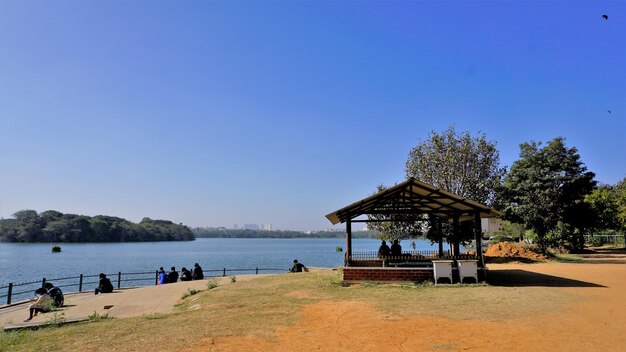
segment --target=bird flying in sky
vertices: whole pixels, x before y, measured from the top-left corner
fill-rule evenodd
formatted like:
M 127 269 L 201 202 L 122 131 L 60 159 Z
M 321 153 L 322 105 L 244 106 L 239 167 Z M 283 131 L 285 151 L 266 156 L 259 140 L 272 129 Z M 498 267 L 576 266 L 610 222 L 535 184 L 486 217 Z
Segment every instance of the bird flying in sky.
M 608 15 L 602 15 L 602 17 L 604 20 L 608 20 Z

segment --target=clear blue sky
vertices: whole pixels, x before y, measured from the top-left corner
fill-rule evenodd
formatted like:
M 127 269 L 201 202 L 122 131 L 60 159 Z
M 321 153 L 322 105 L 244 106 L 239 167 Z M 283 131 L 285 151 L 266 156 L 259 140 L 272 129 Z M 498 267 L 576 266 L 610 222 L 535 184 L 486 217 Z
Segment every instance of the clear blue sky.
M 143 217 L 163 218 L 193 226 L 227 226 L 248 223 L 270 223 L 280 229 L 321 229 L 331 227 L 324 215 L 372 193 L 377 185 L 402 181 L 408 151 L 433 130 L 439 131 L 454 123 L 459 130 L 481 131 L 498 143 L 503 165 L 517 160 L 520 142 L 565 136 L 568 146 L 577 146 L 583 161 L 602 183 L 615 183 L 626 176 L 626 6 L 624 1 L 480 2 L 335 2 L 301 3 L 92 1 L 0 1 L 0 216 L 7 218 L 19 209 L 56 210 L 69 213 L 114 215 L 138 221 Z

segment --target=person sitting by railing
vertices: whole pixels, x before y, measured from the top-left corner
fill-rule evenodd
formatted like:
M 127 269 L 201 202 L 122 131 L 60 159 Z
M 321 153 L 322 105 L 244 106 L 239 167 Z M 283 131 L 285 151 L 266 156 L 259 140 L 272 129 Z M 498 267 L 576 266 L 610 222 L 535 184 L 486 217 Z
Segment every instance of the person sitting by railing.
M 190 271 L 185 267 L 183 267 L 181 271 L 180 278 L 181 281 L 191 281 L 192 279 L 192 275 Z
M 158 272 L 158 285 L 162 285 L 167 283 L 167 274 L 164 270 L 161 266 Z
M 379 258 L 384 259 L 384 258 L 389 256 L 390 254 L 390 249 L 386 243 L 386 241 L 382 240 L 382 242 L 378 250 L 378 254 Z
M 24 322 L 28 322 L 29 321 L 40 312 L 49 312 L 53 303 L 52 298 L 48 294 L 45 288 L 38 288 L 35 292 L 36 298 L 35 302 L 29 306 L 29 318 L 25 319 Z
M 395 239 L 391 247 L 391 256 L 398 257 L 402 255 L 402 248 L 397 239 Z
M 292 273 L 299 272 L 307 272 L 309 271 L 308 268 L 301 263 L 299 263 L 297 259 L 294 259 L 292 268 L 288 271 Z
M 176 267 L 171 267 L 171 271 L 168 274 L 167 279 L 167 283 L 176 283 L 178 280 L 179 275 L 175 268 Z
M 56 287 L 50 282 L 46 282 L 44 286 L 44 287 L 47 291 L 48 295 L 53 299 L 55 308 L 59 308 L 62 307 L 64 303 L 64 296 L 61 289 L 57 287 Z
M 102 293 L 109 293 L 113 292 L 113 286 L 111 282 L 106 276 L 104 273 L 100 273 L 99 276 L 99 282 L 98 286 L 95 290 L 95 294 Z
M 202 269 L 197 262 L 194 264 L 193 275 L 193 280 L 202 280 L 204 277 Z

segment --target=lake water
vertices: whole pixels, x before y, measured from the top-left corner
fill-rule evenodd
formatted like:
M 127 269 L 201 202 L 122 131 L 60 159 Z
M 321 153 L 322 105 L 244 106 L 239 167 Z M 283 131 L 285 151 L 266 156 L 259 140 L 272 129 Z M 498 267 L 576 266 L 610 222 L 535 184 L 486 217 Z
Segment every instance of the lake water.
M 102 243 L 61 243 L 62 253 L 52 253 L 50 244 L 30 244 L 0 243 L 0 286 L 6 286 L 10 282 L 15 283 L 74 276 L 81 274 L 92 275 L 102 272 L 106 273 L 153 272 L 162 266 L 167 270 L 173 265 L 178 271 L 183 267 L 192 268 L 194 263 L 198 262 L 204 270 L 272 268 L 284 272 L 290 268 L 294 258 L 308 266 L 327 267 L 335 267 L 343 264 L 344 252 L 336 252 L 336 246 L 342 246 L 345 250 L 345 239 L 338 238 L 328 239 L 233 239 L 199 238 L 194 241 L 176 242 Z M 380 240 L 355 239 L 353 243 L 353 251 L 377 251 Z M 434 249 L 429 241 L 416 240 L 417 250 Z M 402 242 L 404 250 L 409 250 L 411 241 L 406 240 Z M 77 287 L 69 287 L 64 291 L 77 291 Z M 155 284 L 149 279 L 140 284 Z M 0 295 L 6 295 L 6 289 L 0 289 Z M 5 303 L 5 299 L 0 297 L 0 304 Z

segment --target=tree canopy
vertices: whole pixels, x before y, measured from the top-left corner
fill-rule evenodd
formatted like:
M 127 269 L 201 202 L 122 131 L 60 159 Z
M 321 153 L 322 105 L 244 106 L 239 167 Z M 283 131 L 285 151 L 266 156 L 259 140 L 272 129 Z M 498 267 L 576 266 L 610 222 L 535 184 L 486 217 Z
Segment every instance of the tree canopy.
M 189 227 L 166 220 L 153 220 L 145 217 L 138 225 L 122 218 L 101 215 L 93 217 L 73 214 L 65 214 L 52 210 L 46 211 L 39 214 L 33 210 L 24 210 L 14 213 L 14 219 L 6 219 L 0 220 L 0 242 L 119 242 L 193 240 L 195 238 Z
M 453 125 L 440 133 L 432 131 L 427 139 L 421 142 L 410 150 L 406 164 L 405 175 L 407 179 L 412 177 L 441 189 L 487 205 L 492 206 L 496 200 L 497 190 L 506 171 L 504 167 L 500 166 L 499 153 L 496 147 L 496 143 L 488 140 L 484 134 L 473 136 L 467 131 L 463 132 L 457 132 Z M 454 252 L 459 252 L 460 243 L 473 238 L 473 231 L 470 223 L 462 223 L 459 227 L 458 232 L 454 233 L 452 224 L 445 222 L 436 226 L 437 221 L 424 214 L 422 221 L 403 221 L 403 214 L 368 215 L 369 220 L 377 220 L 368 223 L 368 227 L 379 231 L 382 239 L 390 240 L 423 236 L 434 242 L 438 240 L 440 235 L 435 229 L 440 228 L 448 243 L 452 243 Z M 385 190 L 386 186 L 380 185 L 376 191 Z M 379 220 L 391 220 L 391 222 L 383 222 Z
M 462 132 L 457 132 L 453 125 L 441 133 L 432 131 L 428 139 L 420 143 L 410 151 L 406 165 L 406 178 L 412 177 L 442 189 L 486 205 L 492 206 L 495 200 L 497 190 L 506 172 L 505 168 L 500 166 L 499 152 L 496 146 L 496 142 L 487 140 L 484 134 L 473 136 L 468 131 Z
M 584 197 L 592 191 L 596 184 L 594 180 L 595 174 L 587 170 L 581 160 L 576 148 L 566 148 L 563 138 L 558 137 L 547 143 L 542 149 L 540 142 L 521 143 L 520 148 L 520 159 L 514 162 L 504 180 L 504 187 L 501 194 L 504 200 L 506 217 L 512 221 L 522 223 L 537 234 L 543 249 L 547 246 L 546 235 L 551 231 L 570 226 L 582 231 L 590 222 L 590 212 L 585 211 Z M 581 232 L 578 237 L 583 237 Z

